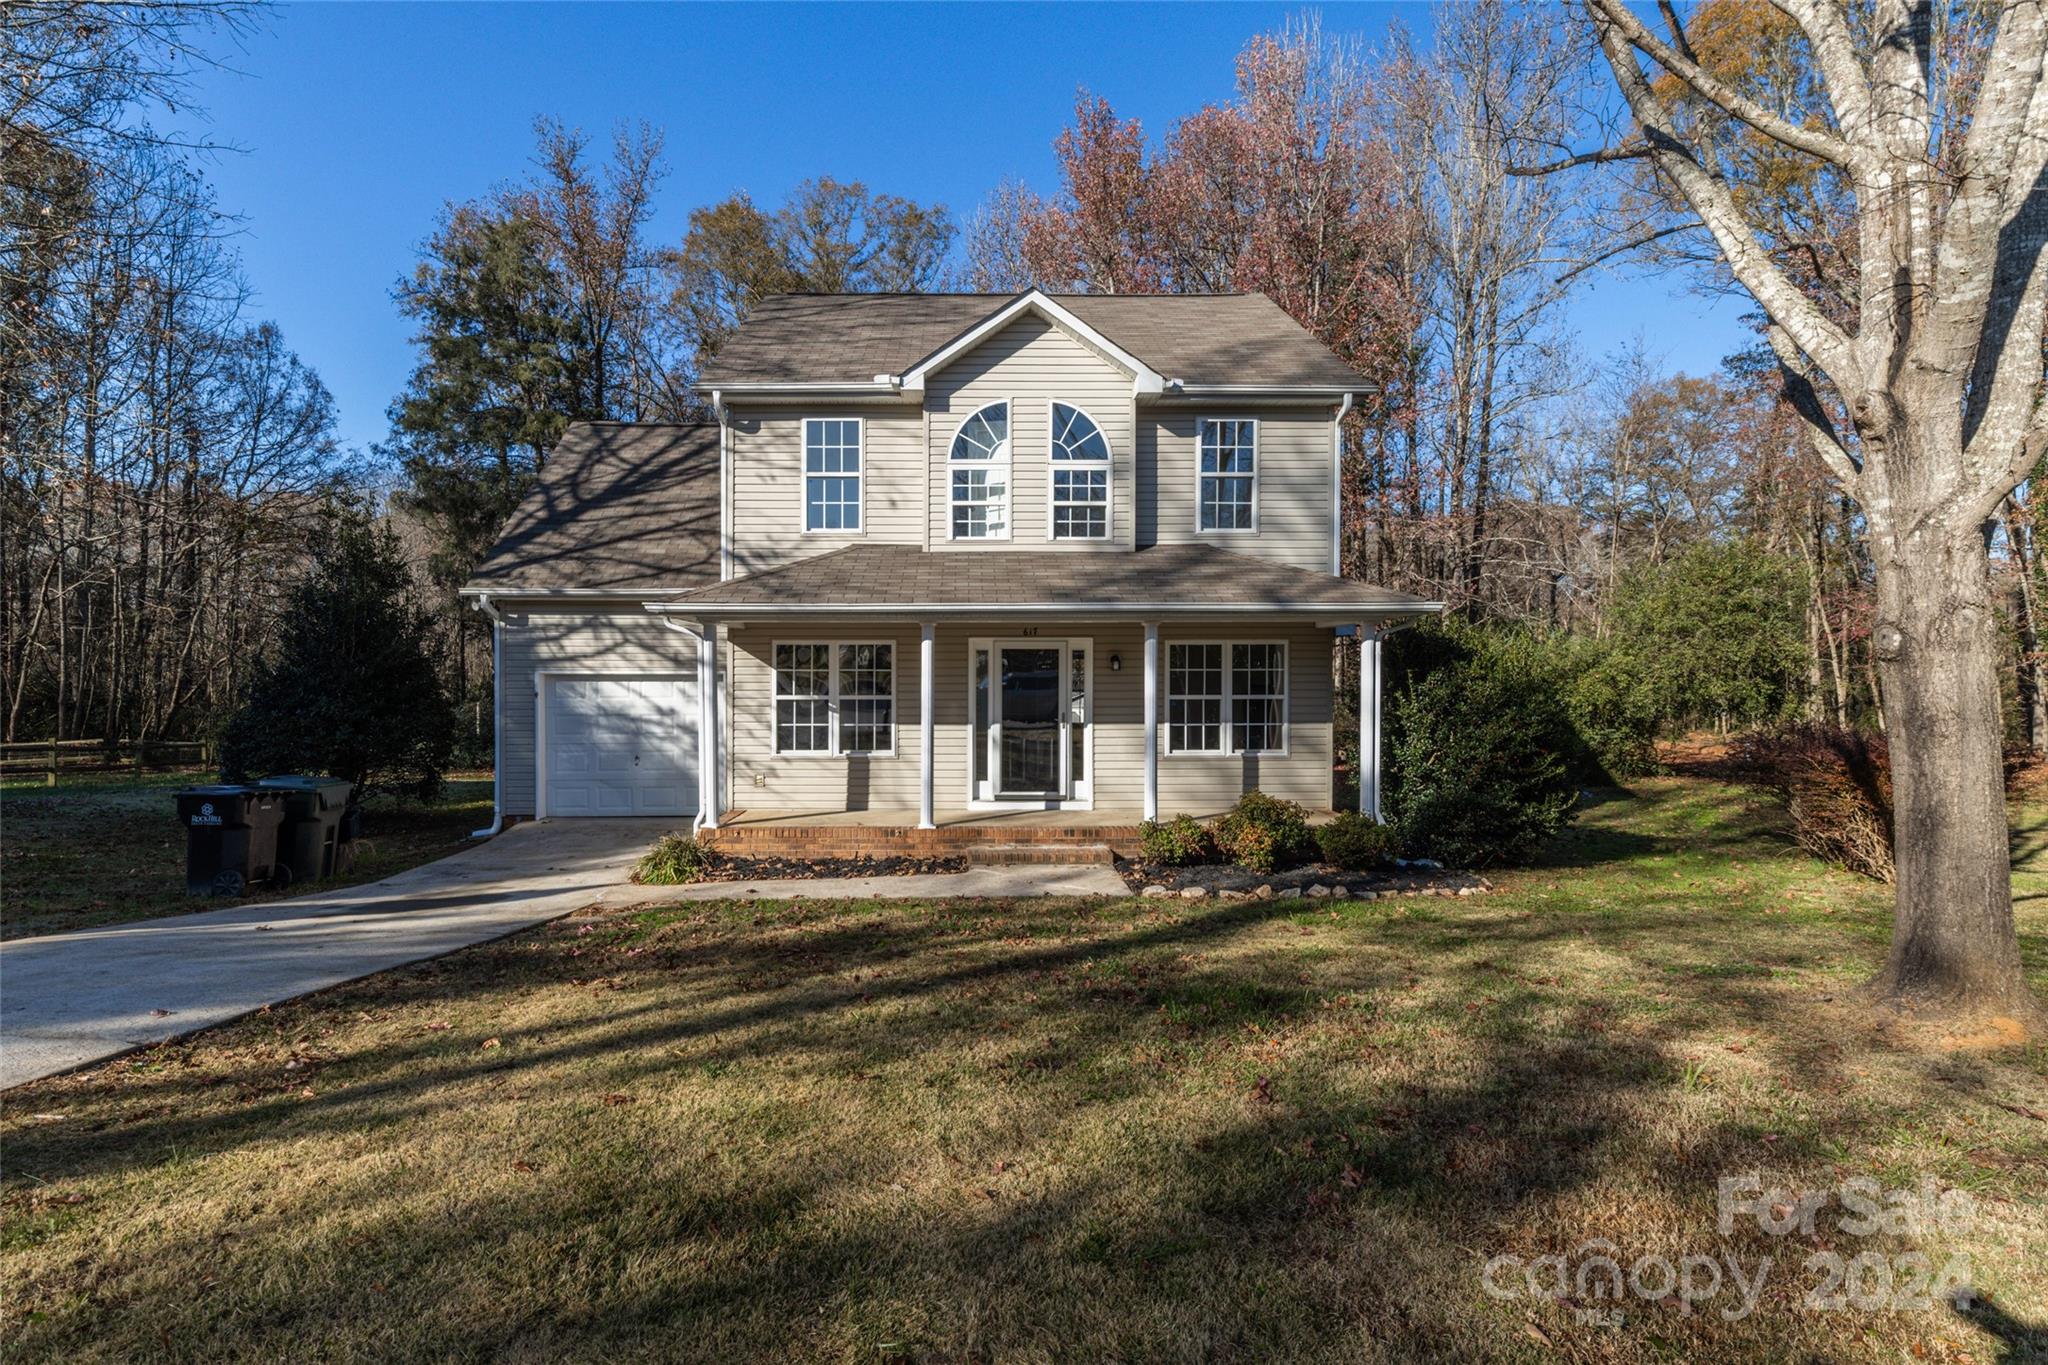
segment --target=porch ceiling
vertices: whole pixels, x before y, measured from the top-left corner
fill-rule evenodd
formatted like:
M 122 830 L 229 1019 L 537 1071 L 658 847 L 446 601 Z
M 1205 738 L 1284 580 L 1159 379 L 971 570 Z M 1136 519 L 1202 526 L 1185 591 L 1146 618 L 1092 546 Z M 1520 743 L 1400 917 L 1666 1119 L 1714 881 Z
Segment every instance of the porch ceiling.
M 805 613 L 839 613 L 931 617 L 986 613 L 1150 617 L 1278 612 L 1338 620 L 1384 620 L 1438 613 L 1442 604 L 1380 587 L 1204 545 L 1156 545 L 1135 551 L 928 551 L 913 545 L 856 545 L 647 605 L 650 611 L 709 620 Z

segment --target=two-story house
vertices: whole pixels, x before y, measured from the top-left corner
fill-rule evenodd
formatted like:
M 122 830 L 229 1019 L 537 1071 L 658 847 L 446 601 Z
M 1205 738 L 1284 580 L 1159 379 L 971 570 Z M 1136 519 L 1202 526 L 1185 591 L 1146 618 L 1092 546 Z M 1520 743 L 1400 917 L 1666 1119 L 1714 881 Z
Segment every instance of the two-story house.
M 1333 802 L 1335 648 L 1353 639 L 1361 651 L 1362 807 L 1377 813 L 1380 632 L 1440 605 L 1338 576 L 1340 420 L 1364 386 L 1357 376 L 1265 296 L 1057 296 L 793 295 L 765 301 L 708 364 L 699 384 L 715 424 L 574 426 L 464 592 L 495 622 L 500 818 L 687 813 L 713 828 L 730 815 L 896 812 L 925 829 L 1021 810 L 1070 809 L 1143 815 L 1216 812 L 1253 787 L 1321 809 Z

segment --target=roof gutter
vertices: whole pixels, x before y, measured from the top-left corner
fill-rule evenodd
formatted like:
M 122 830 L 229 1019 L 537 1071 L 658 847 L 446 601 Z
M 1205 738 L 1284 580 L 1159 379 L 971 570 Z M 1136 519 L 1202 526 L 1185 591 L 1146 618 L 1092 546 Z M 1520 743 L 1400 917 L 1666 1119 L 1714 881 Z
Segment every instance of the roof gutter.
M 645 602 L 644 609 L 658 616 L 681 615 L 694 620 L 742 620 L 759 617 L 818 616 L 906 617 L 915 619 L 950 618 L 986 618 L 994 615 L 1048 617 L 1071 620 L 1129 616 L 1144 619 L 1287 614 L 1329 619 L 1417 617 L 1442 614 L 1443 602 L 1381 603 L 1313 603 L 1274 601 L 1230 604 L 1150 603 L 1077 604 L 1070 602 L 1036 603 L 896 603 L 831 604 L 804 603 L 724 604 L 685 600 L 676 602 Z

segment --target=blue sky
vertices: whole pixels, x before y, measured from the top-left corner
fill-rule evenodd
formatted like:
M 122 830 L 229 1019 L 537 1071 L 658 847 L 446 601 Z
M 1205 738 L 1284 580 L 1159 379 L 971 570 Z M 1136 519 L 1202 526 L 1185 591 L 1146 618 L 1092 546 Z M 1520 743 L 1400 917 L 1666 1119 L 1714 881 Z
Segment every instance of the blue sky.
M 547 113 L 604 139 L 617 121 L 643 119 L 666 130 L 668 170 L 651 233 L 657 242 L 679 239 L 690 210 L 742 189 L 773 205 L 793 183 L 820 173 L 950 207 L 961 221 L 1003 175 L 1019 175 L 1046 191 L 1057 184 L 1050 143 L 1070 117 L 1076 88 L 1085 85 L 1160 136 L 1175 117 L 1230 95 L 1233 57 L 1250 35 L 1277 27 L 1300 6 L 1263 4 L 1045 5 L 296 4 L 279 9 L 192 92 L 208 118 L 197 130 L 240 149 L 208 160 L 222 208 L 244 220 L 240 248 L 254 292 L 253 315 L 274 320 L 337 396 L 342 440 L 362 447 L 385 436 L 385 409 L 412 367 L 406 327 L 389 296 L 444 203 L 476 196 L 527 169 L 534 116 Z M 1600 356 L 1640 335 L 1669 368 L 1704 372 L 1746 339 L 1733 303 L 1709 305 L 1662 280 L 1635 278 L 1604 283 L 1575 302 L 1572 319 L 1584 351 Z M 1393 18 L 1424 29 L 1426 9 L 1394 4 L 1322 5 L 1326 30 L 1380 38 Z

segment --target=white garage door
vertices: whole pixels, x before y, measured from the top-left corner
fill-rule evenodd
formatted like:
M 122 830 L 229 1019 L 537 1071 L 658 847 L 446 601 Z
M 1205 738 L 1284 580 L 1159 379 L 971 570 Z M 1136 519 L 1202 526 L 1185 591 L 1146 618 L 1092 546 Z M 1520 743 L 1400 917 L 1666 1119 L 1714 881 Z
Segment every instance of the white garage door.
M 549 817 L 669 815 L 692 814 L 697 808 L 696 709 L 694 681 L 676 677 L 547 679 L 545 699 L 545 812 Z

